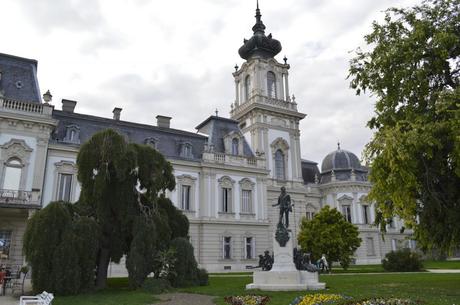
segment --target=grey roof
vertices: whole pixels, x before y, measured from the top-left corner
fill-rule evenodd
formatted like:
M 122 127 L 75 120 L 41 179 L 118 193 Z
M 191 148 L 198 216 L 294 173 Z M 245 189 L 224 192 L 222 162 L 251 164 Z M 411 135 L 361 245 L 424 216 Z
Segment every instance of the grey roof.
M 224 141 L 224 137 L 233 131 L 242 135 L 241 131 L 238 125 L 238 121 L 226 118 L 215 116 L 211 116 L 197 126 L 196 129 L 200 132 L 208 135 L 208 145 L 213 145 L 215 152 L 225 153 Z M 243 141 L 243 155 L 247 157 L 254 157 L 254 154 L 251 149 L 244 137 L 242 137 Z
M 170 128 L 166 128 L 143 124 L 111 119 L 83 114 L 66 112 L 58 110 L 53 110 L 53 118 L 58 119 L 58 125 L 54 131 L 52 142 L 70 145 L 77 145 L 86 141 L 94 134 L 105 129 L 111 128 L 123 135 L 131 143 L 145 144 L 147 139 L 154 139 L 156 143 L 156 149 L 168 158 L 198 161 L 201 159 L 204 146 L 207 138 L 205 136 L 190 132 Z M 66 139 L 67 129 L 76 126 L 78 129 L 79 137 L 78 141 L 70 141 Z M 181 149 L 185 143 L 189 143 L 192 147 L 192 156 L 182 156 Z
M 41 101 L 40 93 L 37 76 L 37 62 L 36 60 L 24 58 L 6 54 L 0 53 L 0 94 L 9 99 L 23 101 L 40 103 Z
M 308 160 L 302 159 L 301 161 L 302 177 L 305 185 L 306 184 L 311 183 L 315 183 L 315 174 L 319 180 L 320 173 L 316 162 Z
M 326 183 L 331 181 L 332 171 L 337 179 L 335 180 L 343 181 L 350 180 L 353 171 L 356 176 L 356 181 L 366 181 L 367 179 L 368 170 L 366 167 L 362 166 L 357 156 L 353 153 L 349 151 L 340 148 L 328 154 L 323 160 L 321 167 L 321 183 Z

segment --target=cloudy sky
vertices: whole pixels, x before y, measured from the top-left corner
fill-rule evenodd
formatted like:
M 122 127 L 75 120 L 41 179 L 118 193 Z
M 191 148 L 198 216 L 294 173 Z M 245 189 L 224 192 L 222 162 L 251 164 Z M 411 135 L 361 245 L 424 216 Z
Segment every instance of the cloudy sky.
M 255 1 L 241 0 L 130 0 L 0 0 L 2 19 L 0 52 L 12 54 L 38 60 L 39 81 L 42 92 L 48 89 L 52 92 L 54 105 L 60 110 L 62 98 L 78 100 L 76 112 L 111 117 L 114 106 L 123 108 L 121 119 L 154 125 L 158 114 L 173 116 L 172 127 L 191 131 L 218 108 L 220 116 L 229 117 L 230 104 L 234 101 L 233 67 L 243 63 L 237 52 L 244 38 L 250 38 L 254 21 Z M 290 92 L 295 95 L 299 110 L 308 115 L 300 124 L 301 132 L 302 157 L 318 162 L 335 147 L 338 140 L 342 147 L 359 155 L 372 133 L 365 126 L 373 111 L 373 98 L 368 96 L 355 96 L 346 79 L 349 60 L 358 46 L 364 46 L 363 36 L 370 32 L 371 22 L 382 18 L 384 9 L 392 6 L 407 7 L 419 2 L 415 0 L 260 0 L 262 19 L 267 28 L 266 33 L 281 41 L 283 49 L 277 58 L 280 62 L 285 54 L 290 65 Z

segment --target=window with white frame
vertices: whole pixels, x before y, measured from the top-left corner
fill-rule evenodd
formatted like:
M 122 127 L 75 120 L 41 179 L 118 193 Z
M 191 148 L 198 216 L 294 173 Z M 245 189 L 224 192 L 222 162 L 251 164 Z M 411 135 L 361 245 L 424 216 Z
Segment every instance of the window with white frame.
M 342 213 L 346 221 L 348 221 L 350 223 L 352 222 L 351 211 L 351 206 L 349 205 L 342 205 Z
M 5 167 L 5 172 L 4 176 L 3 189 L 8 190 L 20 190 L 22 170 L 23 166 L 20 160 L 16 158 L 11 158 L 6 162 Z
M 389 220 L 388 218 L 387 224 L 388 222 L 388 227 L 392 229 L 395 229 L 396 228 L 394 218 L 390 218 Z
M 370 213 L 369 206 L 365 204 L 362 205 L 363 223 L 366 224 L 370 224 Z
M 190 200 L 191 186 L 189 185 L 182 185 L 181 188 L 181 209 L 184 210 L 190 210 L 191 208 Z
M 157 149 L 158 140 L 157 138 L 149 137 L 144 140 L 144 144 L 149 146 L 155 149 Z
M 247 259 L 254 259 L 255 255 L 255 241 L 254 237 L 250 236 L 252 237 L 244 237 L 244 258 Z
M 367 237 L 366 241 L 367 253 L 368 256 L 374 256 L 375 254 L 375 250 L 374 239 L 371 237 Z
M 306 214 L 306 216 L 305 216 L 307 220 L 312 220 L 314 217 L 315 216 L 315 212 L 307 211 Z
M 275 98 L 277 97 L 276 86 L 276 78 L 275 74 L 271 71 L 267 72 L 267 95 L 271 98 Z
M 222 241 L 223 253 L 223 259 L 231 259 L 232 257 L 231 249 L 232 237 L 230 236 L 224 236 Z
M 245 77 L 244 88 L 245 102 L 249 101 L 250 96 L 251 84 L 251 79 L 249 75 L 248 75 Z
M 285 180 L 285 165 L 284 154 L 279 148 L 275 153 L 275 175 L 276 179 L 283 180 Z
M 68 173 L 60 173 L 59 176 L 58 189 L 58 193 L 57 200 L 61 200 L 63 201 L 70 202 L 71 201 L 72 183 L 73 175 Z
M 3 259 L 8 259 L 10 255 L 10 248 L 11 244 L 12 232 L 11 230 L 0 230 L 0 260 Z
M 242 190 L 242 213 L 248 213 L 248 214 L 253 212 L 252 203 L 252 190 Z
M 192 148 L 192 144 L 187 142 L 182 144 L 181 155 L 182 157 L 187 158 L 191 158 L 193 157 Z
M 219 207 L 219 212 L 222 213 L 233 213 L 233 191 L 234 187 L 233 186 L 235 182 L 234 180 L 227 176 L 223 176 L 225 177 L 222 177 L 218 180 L 219 184 L 220 195 L 219 202 L 220 206 Z
M 391 242 L 392 251 L 396 251 L 398 248 L 398 240 L 396 239 L 392 239 Z
M 232 141 L 232 155 L 238 155 L 239 153 L 239 142 L 238 138 L 233 138 Z
M 232 211 L 232 188 L 222 187 L 222 199 L 221 204 L 222 202 L 221 208 L 221 212 L 226 213 L 231 213 Z

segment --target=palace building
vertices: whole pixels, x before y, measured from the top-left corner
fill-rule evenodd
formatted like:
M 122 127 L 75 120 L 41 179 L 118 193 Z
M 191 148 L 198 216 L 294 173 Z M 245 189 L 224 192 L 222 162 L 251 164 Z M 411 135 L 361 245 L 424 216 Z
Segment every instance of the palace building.
M 0 53 L 0 264 L 22 265 L 25 259 L 22 254 L 22 240 L 27 220 L 33 212 L 56 200 L 75 202 L 79 199 L 80 186 L 77 180 L 76 159 L 80 145 L 97 132 L 111 127 L 129 141 L 152 146 L 164 155 L 173 166 L 177 184 L 176 189 L 166 194 L 190 220 L 190 237 L 198 264 L 212 272 L 227 271 L 241 271 L 258 263 L 257 255 L 272 249 L 272 235 L 279 216 L 278 208 L 272 206 L 277 200 L 281 186 L 285 186 L 295 205 L 291 217 L 292 230 L 297 235 L 302 217 L 312 218 L 326 204 L 341 210 L 346 220 L 358 226 L 363 245 L 355 252 L 356 264 L 379 263 L 386 253 L 401 247 L 416 247 L 408 232 L 400 233 L 402 223 L 397 220 L 390 224 L 385 239 L 372 224 L 375 217 L 374 205 L 365 198 L 372 186 L 367 179 L 369 169 L 361 164 L 356 155 L 339 147 L 325 156 L 320 167 L 316 162 L 306 160 L 301 157 L 308 154 L 308 146 L 301 150 L 299 123 L 306 115 L 298 110 L 302 102 L 290 97 L 289 78 L 290 65 L 285 61 L 279 62 L 274 58 L 281 50 L 281 43 L 266 33 L 258 7 L 252 37 L 245 41 L 238 51 L 244 62 L 234 73 L 235 96 L 230 111 L 230 117 L 210 116 L 196 126 L 197 133 L 171 128 L 171 117 L 158 114 L 156 126 L 122 120 L 121 108 L 113 108 L 113 118 L 108 118 L 79 113 L 76 101 L 63 99 L 60 111 L 50 104 L 51 96 L 48 91 L 42 95 L 37 77 L 37 61 Z

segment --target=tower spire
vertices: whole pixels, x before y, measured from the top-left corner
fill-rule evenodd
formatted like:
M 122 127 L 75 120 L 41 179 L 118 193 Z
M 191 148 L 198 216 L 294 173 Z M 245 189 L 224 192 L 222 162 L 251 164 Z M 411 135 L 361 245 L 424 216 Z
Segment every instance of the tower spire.
M 253 27 L 252 29 L 254 33 L 254 34 L 261 33 L 259 34 L 264 34 L 265 32 L 265 28 L 266 28 L 261 19 L 260 9 L 259 8 L 259 4 L 258 0 L 257 0 L 256 5 L 256 13 L 255 17 L 256 19 L 256 23 Z

